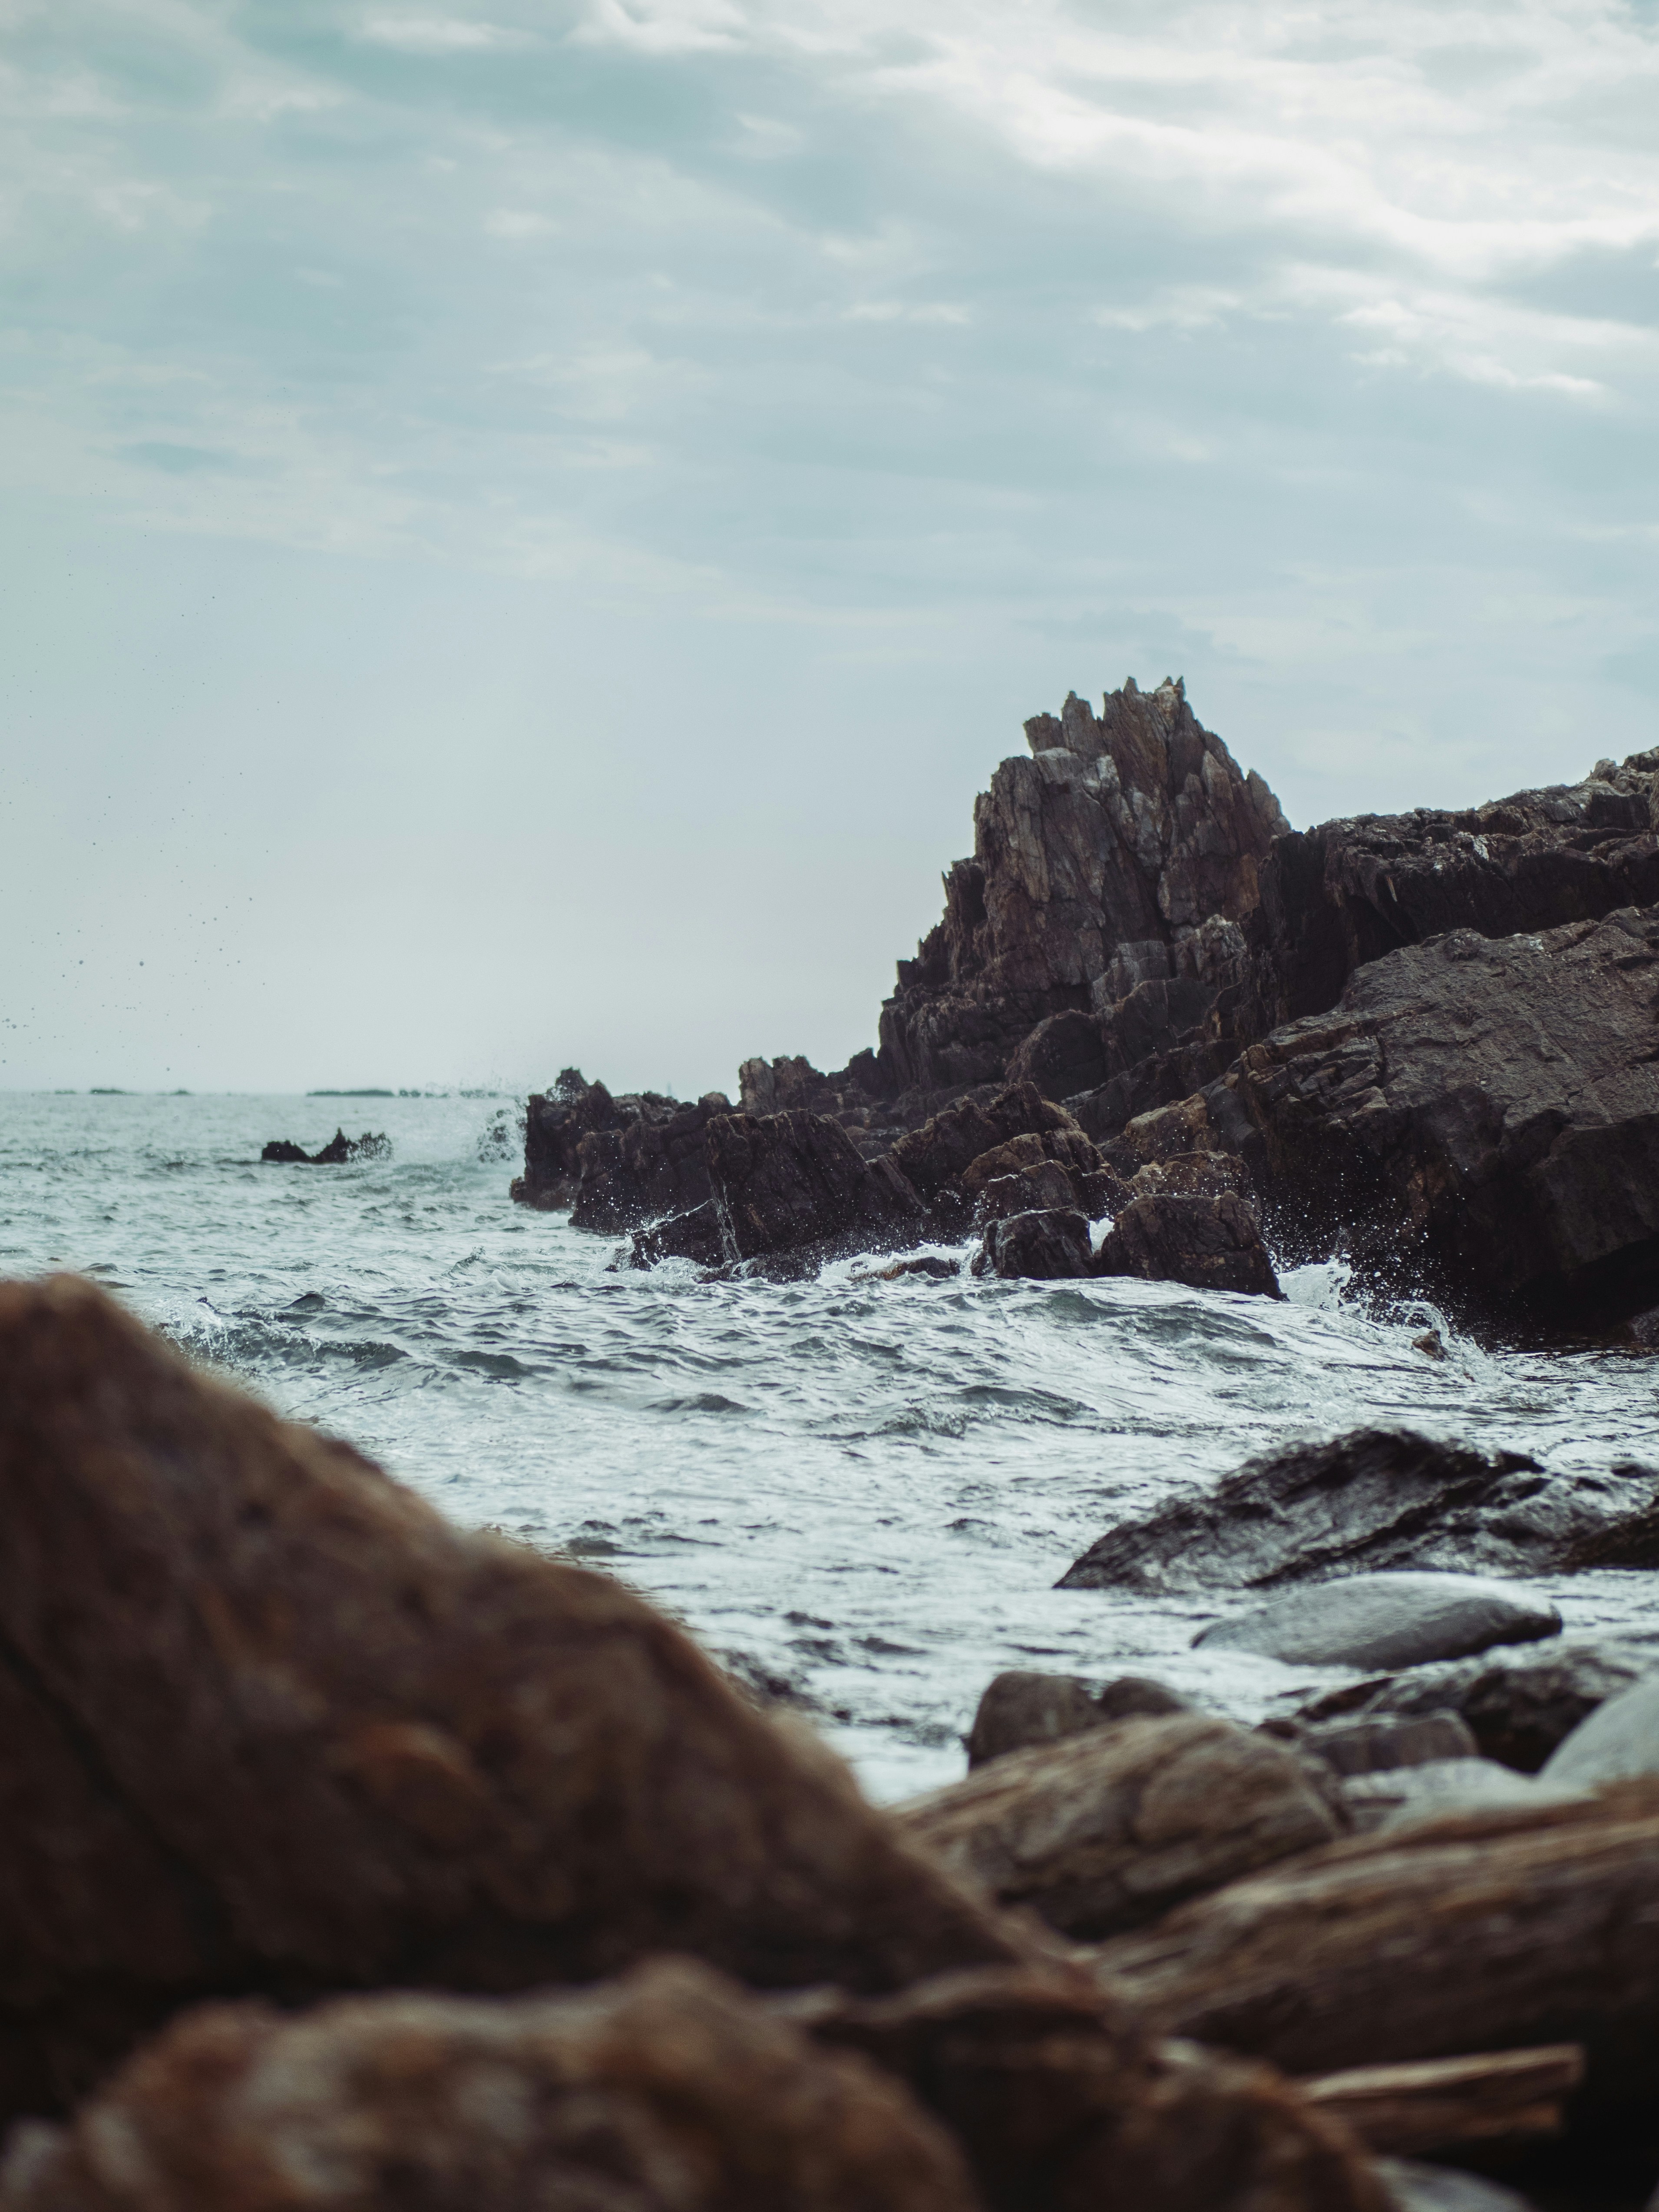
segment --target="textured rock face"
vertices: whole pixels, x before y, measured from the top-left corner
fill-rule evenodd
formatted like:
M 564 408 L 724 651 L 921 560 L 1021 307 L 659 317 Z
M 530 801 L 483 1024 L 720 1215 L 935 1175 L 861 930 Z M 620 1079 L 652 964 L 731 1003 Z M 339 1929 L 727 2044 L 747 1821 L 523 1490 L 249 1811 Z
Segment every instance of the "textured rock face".
M 649 1221 L 702 1205 L 711 1196 L 706 1133 L 711 1120 L 731 1114 L 730 1102 L 723 1094 L 711 1093 L 695 1103 L 650 1119 L 643 1117 L 618 1128 L 591 1132 L 580 1136 L 575 1150 L 579 1179 L 572 1206 L 572 1226 L 602 1234 L 621 1234 Z
M 976 1164 L 1010 1143 L 1030 1135 L 1066 1135 L 1085 1143 L 1074 1121 L 1063 1109 L 1044 1099 L 1032 1084 L 1014 1082 L 983 1100 L 968 1099 L 940 1111 L 895 1144 L 890 1158 L 908 1182 L 930 1206 L 948 1208 L 953 1200 L 965 1208 L 964 1179 Z
M 993 1969 L 942 1975 L 890 1998 L 864 2001 L 823 1990 L 781 2001 L 781 2008 L 821 2041 L 863 2053 L 906 2081 L 965 2147 L 987 2212 L 1101 2212 L 1107 2207 L 1160 2212 L 1389 2212 L 1389 2200 L 1353 2142 L 1279 2075 L 1183 2045 L 1157 2044 L 1085 1972 L 1057 1966 L 1043 1971 Z
M 689 1961 L 658 1961 L 594 1990 L 504 2002 L 402 1994 L 343 2000 L 294 2020 L 258 2003 L 198 2009 L 146 2047 L 63 2130 L 31 2126 L 15 2139 L 0 2186 L 5 2212 L 148 2212 L 185 2204 L 226 2212 L 976 2212 L 975 2196 L 959 2149 L 898 2082 L 858 2057 L 819 2047 L 734 1984 Z
M 1212 1489 L 1174 1500 L 1149 1516 L 1109 1528 L 1068 1571 L 1060 1587 L 1190 1591 L 1218 1586 L 1261 1588 L 1346 1572 L 1407 1567 L 1521 1575 L 1600 1565 L 1659 1566 L 1659 1474 L 1624 1467 L 1608 1475 L 1548 1474 L 1527 1455 L 1503 1452 L 1491 1457 L 1403 1431 L 1365 1430 L 1318 1445 L 1303 1445 L 1252 1462 Z
M 1496 1582 L 1456 1574 L 1384 1572 L 1361 1574 L 1287 1591 L 1260 1608 L 1214 1623 L 1200 1632 L 1194 1644 L 1252 1651 L 1295 1664 L 1390 1668 L 1472 1656 L 1498 1644 L 1533 1642 L 1560 1633 L 1561 1616 L 1553 1605 L 1517 1594 Z
M 1064 1279 L 1086 1277 L 1095 1273 L 1088 1219 L 1080 1212 L 1066 1208 L 1019 1212 L 992 1222 L 985 1231 L 981 1250 L 973 1261 L 973 1273 L 1008 1279 Z
M 866 1163 L 839 1122 L 797 1109 L 769 1116 L 730 1115 L 709 1122 L 706 1139 L 710 1193 L 732 1259 L 747 1260 L 815 1245 L 861 1246 L 872 1243 L 893 1243 L 927 1233 L 926 1207 L 890 1157 Z
M 1165 2032 L 1267 2057 L 1295 2073 L 1563 2042 L 1587 2045 L 1591 2092 L 1603 2098 L 1633 2096 L 1651 2110 L 1654 2037 L 1659 2031 L 1659 1781 L 1619 1784 L 1598 1799 L 1448 1817 L 1393 1834 L 1350 1839 L 1184 1905 L 1155 1929 L 1111 1941 L 1097 1956 L 1106 1984 Z
M 1414 1668 L 1405 1674 L 1341 1687 L 1311 1703 L 1298 1717 L 1316 1726 L 1350 1714 L 1358 1720 L 1451 1711 L 1468 1725 L 1481 1753 L 1527 1774 L 1539 1771 L 1559 1744 L 1604 1702 L 1632 1686 L 1653 1668 L 1655 1655 L 1640 1648 L 1561 1641 L 1524 1650 L 1495 1651 L 1477 1658 Z
M 1267 947 L 1273 980 L 1266 996 L 1276 1023 L 1334 1006 L 1352 971 L 1392 951 L 1456 930 L 1469 929 L 1492 939 L 1543 930 L 1659 901 L 1659 750 L 1633 756 L 1620 765 L 1603 760 L 1581 784 L 1525 793 L 1474 809 L 1339 820 L 1280 837 L 1262 874 L 1259 939 Z
M 833 1758 L 753 1711 L 683 1635 L 619 1584 L 456 1529 L 362 1458 L 203 1376 L 89 1286 L 64 1279 L 0 1288 L 0 2112 L 58 2110 L 161 2019 L 196 1997 L 232 1991 L 292 1998 L 391 1982 L 492 1991 L 611 1973 L 657 1948 L 686 1950 L 762 1986 L 825 1978 L 881 1989 L 945 1966 L 1011 1956 L 1014 1939 L 864 1804 Z
M 1378 959 L 1355 974 L 1335 1009 L 1279 1029 L 1242 1056 L 1236 1090 L 1261 1137 L 1285 1234 L 1309 1236 L 1325 1249 L 1342 1232 L 1379 1268 L 1439 1264 L 1455 1285 L 1581 1319 L 1653 1305 L 1659 1273 L 1659 909 L 1625 909 L 1601 920 L 1493 942 L 1468 930 Z
M 963 1880 L 983 1885 L 1003 1904 L 1030 1905 L 1061 1932 L 1085 1940 L 1146 1923 L 1180 1901 L 1262 1865 L 1333 1839 L 1346 1825 L 1294 1754 L 1273 1740 L 1206 1715 L 1182 1714 L 1122 1720 L 996 1758 L 957 1783 L 897 1808 L 897 1823 Z
M 1221 990 L 1237 988 L 1249 972 L 1241 922 L 1258 904 L 1258 871 L 1285 819 L 1260 776 L 1243 776 L 1222 743 L 1194 720 L 1180 684 L 1167 681 L 1148 695 L 1130 684 L 1105 698 L 1100 717 L 1073 695 L 1060 716 L 1040 715 L 1026 725 L 1031 758 L 1004 761 L 975 806 L 974 859 L 957 862 L 945 878 L 946 915 L 911 961 L 900 963 L 898 992 L 882 1012 L 880 1057 L 897 1086 L 966 1085 L 997 1078 L 1037 1024 L 1054 1015 L 1092 1016 L 1100 1050 L 1091 1054 L 1086 1027 L 1073 1021 L 1035 1041 L 1018 1073 L 1080 1090 L 1103 1080 L 1202 1024 Z
M 1254 1209 L 1233 1191 L 1212 1197 L 1158 1194 L 1135 1199 L 1117 1214 L 1097 1257 L 1100 1274 L 1179 1282 L 1194 1288 L 1231 1291 L 1279 1298 L 1282 1295 Z
M 365 1131 L 358 1139 L 347 1139 L 342 1128 L 337 1128 L 335 1136 L 313 1154 L 289 1140 L 272 1140 L 263 1146 L 261 1164 L 343 1165 L 356 1160 L 389 1158 L 392 1148 L 385 1134 Z
M 548 1094 L 531 1094 L 526 1104 L 524 1176 L 514 1180 L 510 1194 L 515 1200 L 543 1210 L 563 1209 L 574 1204 L 580 1178 L 580 1145 L 588 1133 L 660 1123 L 679 1110 L 678 1102 L 653 1093 L 613 1097 L 602 1082 L 587 1083 L 578 1068 L 566 1068 Z

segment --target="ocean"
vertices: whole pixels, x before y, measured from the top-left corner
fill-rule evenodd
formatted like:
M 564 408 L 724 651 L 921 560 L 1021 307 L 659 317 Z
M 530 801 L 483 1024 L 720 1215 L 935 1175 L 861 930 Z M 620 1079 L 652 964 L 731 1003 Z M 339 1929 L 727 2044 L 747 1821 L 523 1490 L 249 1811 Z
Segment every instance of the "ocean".
M 978 1694 L 1000 1668 L 1152 1674 L 1241 1720 L 1288 1708 L 1340 1674 L 1189 1645 L 1196 1630 L 1237 1600 L 1152 1601 L 1051 1586 L 1104 1526 L 1271 1447 L 1370 1423 L 1406 1423 L 1436 1437 L 1529 1451 L 1554 1468 L 1659 1460 L 1659 1361 L 1617 1352 L 1482 1350 L 1425 1305 L 1384 1322 L 1347 1297 L 1337 1263 L 1288 1273 L 1285 1304 L 1132 1282 L 880 1281 L 855 1260 L 800 1284 L 702 1283 L 685 1262 L 647 1273 L 612 1267 L 619 1246 L 509 1201 L 520 1148 L 514 1101 L 474 1096 L 361 1099 L 0 1094 L 0 1271 L 16 1277 L 69 1268 L 94 1279 L 191 1355 L 222 1368 L 279 1411 L 349 1439 L 462 1525 L 503 1533 L 624 1579 L 684 1623 L 726 1666 L 795 1704 L 852 1763 L 872 1796 L 890 1802 L 956 1778 Z M 1650 1575 L 1608 1571 L 1538 1583 L 1559 1604 L 1569 1632 L 1659 1638 Z M 388 1134 L 392 1157 L 335 1169 L 260 1165 L 263 1142 L 288 1136 L 314 1150 L 339 1121 Z M 1413 1346 L 1427 1325 L 1439 1325 L 1449 1356 L 1436 1363 Z

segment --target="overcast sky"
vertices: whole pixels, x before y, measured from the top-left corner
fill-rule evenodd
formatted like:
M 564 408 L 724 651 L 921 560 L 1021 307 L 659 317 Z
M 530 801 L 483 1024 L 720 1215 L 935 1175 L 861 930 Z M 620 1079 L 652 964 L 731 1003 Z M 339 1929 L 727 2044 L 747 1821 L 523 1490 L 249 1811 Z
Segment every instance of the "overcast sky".
M 569 1060 L 619 1085 L 732 1089 L 741 1055 L 801 1050 L 830 1065 L 869 1041 L 894 963 L 939 913 L 939 872 L 971 843 L 971 799 L 1035 710 L 1180 672 L 1200 717 L 1273 783 L 1291 818 L 1490 797 L 1658 742 L 1659 27 L 1653 0 L 1451 5 L 1026 0 L 520 0 L 429 9 L 415 0 L 0 0 L 0 1085 L 260 1087 L 546 1079 Z

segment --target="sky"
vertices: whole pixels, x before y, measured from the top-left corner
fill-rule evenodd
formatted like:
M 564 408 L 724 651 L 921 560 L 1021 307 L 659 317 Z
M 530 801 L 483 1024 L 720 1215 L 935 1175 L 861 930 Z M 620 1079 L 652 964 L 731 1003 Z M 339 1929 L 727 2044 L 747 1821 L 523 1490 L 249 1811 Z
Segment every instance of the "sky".
M 734 1091 L 741 1057 L 803 1051 L 828 1066 L 870 1042 L 894 965 L 940 913 L 939 872 L 971 846 L 971 800 L 1036 710 L 1181 673 L 1198 716 L 1273 785 L 1291 820 L 1488 798 L 1659 743 L 1659 9 L 1653 0 L 1504 0 L 1495 5 L 1207 0 L 0 0 L 0 1088 L 542 1085 L 570 1061 L 620 1087 Z

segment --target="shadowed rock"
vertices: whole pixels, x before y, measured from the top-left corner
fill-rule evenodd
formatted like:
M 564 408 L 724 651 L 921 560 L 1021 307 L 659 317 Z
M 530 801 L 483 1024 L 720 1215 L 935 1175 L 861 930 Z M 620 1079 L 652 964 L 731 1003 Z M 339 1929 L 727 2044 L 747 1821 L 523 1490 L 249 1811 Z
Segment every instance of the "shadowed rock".
M 1139 1677 L 1119 1677 L 1096 1693 L 1077 1678 L 1031 1671 L 1008 1670 L 994 1677 L 981 1696 L 966 1744 L 969 1771 L 1008 1751 L 1054 1741 L 1119 1718 L 1169 1714 L 1189 1710 L 1188 1703 L 1158 1682 Z
M 1513 1574 L 1571 1571 L 1594 1565 L 1659 1566 L 1659 1474 L 1629 1466 L 1603 1475 L 1577 1472 L 1552 1476 L 1525 1454 L 1483 1452 L 1437 1442 L 1409 1431 L 1358 1430 L 1325 1444 L 1301 1444 L 1253 1461 L 1212 1488 L 1176 1498 L 1149 1516 L 1109 1528 L 1067 1571 L 1060 1586 L 1193 1591 L 1219 1586 L 1259 1588 L 1357 1571 L 1413 1567 Z
M 709 1093 L 696 1103 L 650 1119 L 642 1116 L 624 1127 L 583 1134 L 575 1149 L 580 1179 L 572 1204 L 572 1226 L 601 1234 L 619 1234 L 652 1219 L 696 1207 L 710 1198 L 707 1132 L 712 1119 L 731 1114 L 730 1101 L 721 1093 Z
M 334 1137 L 313 1154 L 289 1140 L 272 1140 L 263 1146 L 261 1164 L 329 1165 L 346 1164 L 354 1161 L 390 1158 L 392 1151 L 391 1142 L 384 1134 L 365 1131 L 357 1140 L 348 1139 L 342 1129 L 337 1128 Z
M 1603 1703 L 1561 1742 L 1544 1765 L 1540 1778 L 1542 1783 L 1594 1788 L 1632 1777 L 1659 1775 L 1659 1672 Z
M 1178 1282 L 1194 1288 L 1231 1291 L 1279 1298 L 1282 1294 L 1253 1208 L 1233 1192 L 1215 1197 L 1153 1196 L 1137 1198 L 1118 1212 L 1099 1252 L 1097 1270 L 1101 1274 Z
M 963 1880 L 981 1884 L 1005 1905 L 1030 1905 L 1054 1926 L 1077 1938 L 1096 1937 L 1154 1918 L 1182 1899 L 1221 1885 L 1249 1869 L 1329 1840 L 1346 1826 L 1330 1790 L 1322 1790 L 1292 1751 L 1219 1718 L 1181 1712 L 1160 1717 L 1127 1718 L 995 1758 L 958 1782 L 896 1809 L 897 1824 Z
M 656 1948 L 681 1948 L 763 1986 L 824 1978 L 880 1989 L 944 1966 L 1012 1956 L 1014 1939 L 866 1805 L 830 1753 L 751 1710 L 684 1636 L 620 1585 L 491 1538 L 465 1535 L 356 1454 L 205 1377 L 89 1285 L 66 1279 L 0 1288 L 0 2112 L 60 2109 L 160 2020 L 195 1997 L 235 1991 L 292 1998 L 391 1982 L 495 1991 L 611 1973 Z
M 1500 1644 L 1526 1643 L 1559 1634 L 1562 1618 L 1554 1606 L 1484 1578 L 1453 1574 L 1389 1572 L 1358 1575 L 1289 1591 L 1253 1611 L 1212 1624 L 1194 1638 L 1194 1644 L 1251 1651 L 1296 1664 L 1399 1667 L 1468 1656 Z
M 402 1993 L 336 2001 L 295 2020 L 257 2002 L 197 2009 L 140 2051 L 63 2130 L 32 2124 L 15 2136 L 0 2182 L 4 2212 L 155 2212 L 161 2205 L 294 2212 L 975 2212 L 975 2197 L 958 2147 L 895 2079 L 856 2055 L 817 2045 L 732 1983 L 689 1961 L 658 1960 L 596 1989 L 496 2002 Z
M 1024 1212 L 992 1222 L 985 1230 L 981 1248 L 973 1262 L 974 1273 L 1048 1280 L 1088 1277 L 1095 1272 L 1088 1219 L 1080 1212 L 1067 1208 Z

